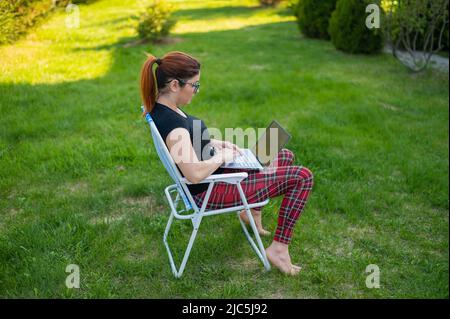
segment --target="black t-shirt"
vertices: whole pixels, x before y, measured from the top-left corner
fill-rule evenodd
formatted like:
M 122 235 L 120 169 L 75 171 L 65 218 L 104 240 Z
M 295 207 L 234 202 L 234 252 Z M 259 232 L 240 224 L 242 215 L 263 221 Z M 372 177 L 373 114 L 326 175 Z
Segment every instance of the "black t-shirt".
M 211 153 L 210 136 L 207 128 L 203 121 L 193 116 L 191 116 L 183 112 L 187 117 L 185 117 L 177 112 L 166 106 L 157 102 L 150 114 L 164 142 L 166 143 L 166 139 L 170 132 L 176 128 L 183 128 L 187 129 L 190 135 L 191 142 L 198 159 L 202 161 L 209 159 L 214 155 Z M 208 184 L 194 184 L 192 185 L 187 185 L 192 195 L 195 195 L 207 190 Z M 212 174 L 219 174 L 223 172 L 223 168 L 219 168 Z M 180 169 L 179 170 L 181 175 L 184 176 Z

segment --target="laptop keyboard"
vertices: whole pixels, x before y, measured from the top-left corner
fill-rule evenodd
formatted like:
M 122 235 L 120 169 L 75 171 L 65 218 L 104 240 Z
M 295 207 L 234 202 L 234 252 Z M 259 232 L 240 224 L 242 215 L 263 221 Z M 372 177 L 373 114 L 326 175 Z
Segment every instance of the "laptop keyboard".
M 251 168 L 257 168 L 259 167 L 258 163 L 253 162 L 253 157 L 250 157 L 248 153 L 244 152 L 242 155 L 236 158 L 235 157 L 234 163 L 241 164 L 243 164 L 243 166 Z

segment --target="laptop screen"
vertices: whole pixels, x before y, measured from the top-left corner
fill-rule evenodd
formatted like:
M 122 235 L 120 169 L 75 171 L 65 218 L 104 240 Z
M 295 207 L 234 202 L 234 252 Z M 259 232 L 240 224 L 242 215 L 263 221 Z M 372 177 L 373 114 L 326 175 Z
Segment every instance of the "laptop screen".
M 266 166 L 270 164 L 272 160 L 274 160 L 280 150 L 284 147 L 291 137 L 281 125 L 277 121 L 272 121 L 268 128 L 267 127 L 265 131 L 258 140 L 254 147 L 251 150 L 262 166 Z

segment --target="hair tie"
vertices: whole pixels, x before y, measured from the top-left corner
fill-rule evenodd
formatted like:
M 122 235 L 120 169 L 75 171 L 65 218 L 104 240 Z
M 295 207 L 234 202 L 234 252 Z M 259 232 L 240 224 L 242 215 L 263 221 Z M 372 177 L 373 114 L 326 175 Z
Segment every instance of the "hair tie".
M 162 61 L 160 60 L 162 59 L 157 58 L 156 61 L 157 64 L 160 65 Z

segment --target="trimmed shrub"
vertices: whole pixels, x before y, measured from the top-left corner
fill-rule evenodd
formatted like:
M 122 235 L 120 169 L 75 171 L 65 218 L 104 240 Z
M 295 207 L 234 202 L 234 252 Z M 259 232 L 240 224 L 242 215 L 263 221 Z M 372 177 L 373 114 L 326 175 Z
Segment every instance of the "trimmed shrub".
M 168 5 L 162 1 L 155 1 L 152 5 L 148 6 L 144 12 L 140 17 L 138 27 L 138 31 L 139 37 L 148 40 L 155 41 L 160 39 L 168 35 L 170 31 L 174 26 L 176 22 L 171 16 L 173 11 L 172 7 Z
M 372 3 L 379 5 L 379 1 L 369 0 L 338 0 L 336 4 L 336 8 L 331 17 L 329 24 L 329 33 L 333 44 L 338 49 L 348 53 L 362 53 L 369 54 L 379 52 L 382 48 L 384 43 L 382 33 L 380 29 L 370 29 L 366 27 L 365 21 L 368 14 L 365 12 L 366 6 Z
M 328 32 L 329 20 L 335 8 L 337 0 L 323 0 L 319 1 L 315 0 L 299 0 L 295 10 L 295 14 L 297 18 L 299 29 L 306 36 L 312 38 L 316 38 L 329 39 L 330 37 Z

